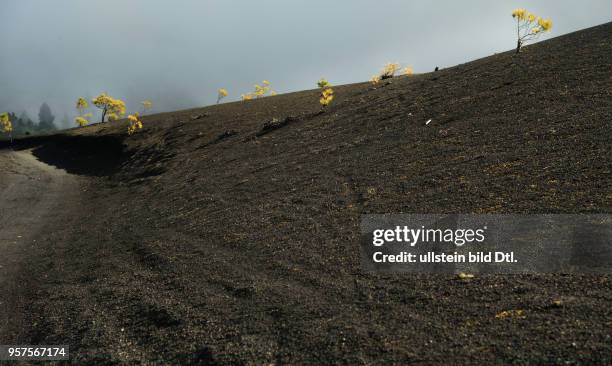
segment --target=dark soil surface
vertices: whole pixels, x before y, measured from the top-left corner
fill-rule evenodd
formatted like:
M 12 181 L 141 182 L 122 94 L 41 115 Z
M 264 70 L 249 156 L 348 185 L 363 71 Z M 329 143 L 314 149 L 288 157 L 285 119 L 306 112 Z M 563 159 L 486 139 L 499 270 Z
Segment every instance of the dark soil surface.
M 128 138 L 125 121 L 96 125 L 55 135 L 17 141 L 17 149 L 29 149 L 41 161 L 66 171 L 78 185 L 78 196 L 67 194 L 63 207 L 36 235 L 36 253 L 24 246 L 11 275 L 23 279 L 23 288 L 1 293 L 4 298 L 22 298 L 20 330 L 8 330 L 14 339 L 0 340 L 0 344 L 69 344 L 73 364 L 349 364 L 612 364 L 612 284 L 608 275 L 482 275 L 466 281 L 450 275 L 364 274 L 359 267 L 359 216 L 368 213 L 611 213 L 612 22 L 525 48 L 521 54 L 503 53 L 433 73 L 335 87 L 336 100 L 321 114 L 316 90 L 144 117 L 145 129 Z M 501 311 L 523 309 L 525 317 L 495 318 Z M 2 221 L 9 214 L 2 206 Z

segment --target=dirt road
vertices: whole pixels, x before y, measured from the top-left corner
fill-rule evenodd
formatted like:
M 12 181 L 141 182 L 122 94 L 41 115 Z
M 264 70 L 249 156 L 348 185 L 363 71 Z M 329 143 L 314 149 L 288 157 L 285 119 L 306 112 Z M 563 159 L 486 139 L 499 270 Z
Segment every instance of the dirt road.
M 74 176 L 37 160 L 29 150 L 19 151 L 0 151 L 0 315 L 0 333 L 2 344 L 13 343 L 18 331 L 23 328 L 21 324 L 23 320 L 18 315 L 23 311 L 15 311 L 24 305 L 27 291 L 33 291 L 25 283 L 31 282 L 21 276 L 29 270 L 23 267 L 23 258 L 32 255 L 45 255 L 37 252 L 39 235 L 47 225 L 61 223 L 61 217 L 69 212 L 65 209 L 68 202 L 73 202 L 79 191 L 78 179 Z

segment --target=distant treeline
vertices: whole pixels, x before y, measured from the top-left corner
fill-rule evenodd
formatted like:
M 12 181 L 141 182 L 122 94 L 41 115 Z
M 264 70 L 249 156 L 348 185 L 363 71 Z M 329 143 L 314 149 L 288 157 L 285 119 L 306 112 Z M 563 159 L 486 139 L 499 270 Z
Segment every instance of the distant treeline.
M 13 136 L 24 135 L 32 135 L 57 130 L 57 127 L 54 123 L 55 117 L 47 103 L 43 103 L 40 108 L 38 115 L 38 121 L 37 123 L 32 120 L 25 111 L 18 116 L 14 113 L 9 112 L 8 115 L 13 127 Z

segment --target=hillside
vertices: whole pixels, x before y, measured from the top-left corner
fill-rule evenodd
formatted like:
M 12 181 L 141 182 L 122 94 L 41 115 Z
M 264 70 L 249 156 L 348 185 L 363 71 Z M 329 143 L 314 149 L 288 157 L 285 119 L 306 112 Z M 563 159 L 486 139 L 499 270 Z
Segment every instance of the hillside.
M 52 215 L 28 239 L 30 245 L 12 249 L 18 258 L 11 274 L 21 285 L 3 296 L 23 309 L 10 334 L 19 334 L 15 344 L 70 344 L 73 362 L 121 363 L 140 360 L 146 363 L 288 364 L 457 363 L 611 364 L 612 288 L 609 276 L 567 275 L 478 276 L 466 282 L 449 275 L 373 275 L 360 272 L 358 243 L 360 214 L 371 213 L 611 213 L 610 155 L 612 108 L 612 22 L 526 47 L 518 56 L 511 51 L 431 73 L 335 87 L 336 98 L 329 109 L 321 114 L 316 90 L 144 117 L 145 129 L 127 137 L 125 122 L 106 123 L 16 142 L 16 150 L 30 151 L 41 161 L 73 175 L 69 198 L 58 200 Z M 494 315 L 507 309 L 525 309 L 526 319 L 499 320 Z M 263 128 L 275 119 L 275 128 Z

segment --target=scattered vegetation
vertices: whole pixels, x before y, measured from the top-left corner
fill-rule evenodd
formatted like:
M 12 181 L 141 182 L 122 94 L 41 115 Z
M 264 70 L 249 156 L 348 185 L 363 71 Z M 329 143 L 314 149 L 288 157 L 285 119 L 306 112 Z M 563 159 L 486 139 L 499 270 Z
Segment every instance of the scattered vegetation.
M 114 121 L 118 119 L 125 114 L 126 109 L 125 104 L 122 100 L 117 99 L 113 98 L 105 93 L 103 93 L 98 96 L 91 101 L 97 107 L 102 110 L 102 115 L 101 122 L 104 122 L 107 115 L 108 115 L 108 121 Z
M 103 111 L 102 118 L 103 122 L 107 114 L 110 122 L 116 120 L 121 116 L 125 114 L 126 109 L 123 101 L 113 98 L 104 93 L 103 93 L 92 100 L 92 103 Z M 89 105 L 86 99 L 80 96 L 75 104 L 79 115 L 75 118 L 75 122 L 82 127 L 90 123 L 91 113 L 85 113 Z M 143 128 L 143 124 L 139 113 L 137 112 L 127 117 L 128 123 L 128 134 L 131 135 L 138 130 Z M 152 101 L 146 100 L 141 102 L 143 113 L 152 107 Z
M 544 19 L 530 12 L 523 8 L 517 8 L 512 13 L 512 17 L 516 19 L 517 23 L 517 44 L 516 53 L 519 53 L 522 46 L 527 42 L 535 40 L 544 32 L 549 32 L 552 28 L 552 20 L 548 19 Z
M 321 89 L 320 97 L 319 101 L 322 107 L 324 108 L 328 106 L 332 101 L 334 98 L 334 92 L 331 86 L 333 86 L 325 79 L 323 78 L 317 82 L 318 87 Z
M 400 63 L 387 63 L 383 68 L 380 73 L 373 76 L 370 80 L 373 84 L 376 84 L 382 80 L 392 78 L 401 72 L 402 75 L 408 76 L 413 74 L 413 70 L 411 66 L 407 66 L 403 68 L 401 67 Z
M 150 100 L 146 100 L 141 102 L 142 108 L 142 114 L 143 116 L 146 112 L 148 110 L 152 108 L 152 102 Z
M 465 280 L 473 279 L 474 278 L 474 274 L 462 272 L 460 272 L 457 276 L 458 279 Z
M 75 122 L 79 127 L 83 127 L 86 126 L 90 122 L 86 117 L 82 116 L 78 116 L 75 118 Z
M 132 115 L 128 115 L 127 119 L 129 124 L 128 129 L 128 135 L 132 135 L 134 133 L 138 130 L 143 128 L 143 125 L 139 115 L 139 113 L 136 113 Z
M 521 48 L 525 43 L 535 40 L 544 32 L 549 32 L 552 28 L 552 20 L 542 18 L 521 7 L 512 11 L 512 16 L 517 22 L 517 45 L 516 52 L 519 53 Z M 101 122 L 107 121 L 114 121 L 125 115 L 126 109 L 124 101 L 112 97 L 104 92 L 92 100 L 93 105 L 102 110 Z M 370 79 L 373 84 L 377 84 L 382 80 L 392 78 L 398 75 L 413 75 L 413 70 L 411 66 L 402 67 L 398 62 L 390 62 L 385 64 L 382 70 Z M 273 96 L 277 93 L 272 89 L 269 81 L 263 80 L 261 84 L 256 84 L 252 92 L 240 95 L 243 101 L 269 96 Z M 145 114 L 153 106 L 150 100 L 141 101 L 142 109 L 141 113 L 135 113 L 128 116 L 128 134 L 132 134 L 143 126 L 140 116 Z M 332 86 L 326 79 L 322 78 L 316 83 L 321 90 L 319 101 L 324 110 L 334 100 L 334 92 Z M 85 113 L 90 106 L 85 98 L 79 97 L 76 104 L 78 115 L 75 119 L 76 124 L 81 127 L 89 124 L 93 113 Z M 3 113 L 0 117 L 2 132 L 10 134 L 13 130 L 12 120 L 21 121 L 24 126 L 34 128 L 34 124 L 29 118 L 17 119 L 14 114 Z M 54 117 L 48 105 L 44 103 L 41 107 L 39 114 L 39 130 L 55 130 L 53 123 Z M 228 91 L 224 88 L 218 88 L 217 105 L 224 98 L 228 96 Z
M 92 115 L 91 113 L 85 113 L 85 112 L 89 106 L 89 105 L 86 99 L 82 97 L 79 97 L 76 104 L 76 108 L 78 112 L 79 115 L 75 118 L 75 122 L 78 126 L 82 127 L 90 123 L 89 119 L 93 116 Z
M 222 99 L 228 96 L 228 93 L 226 89 L 222 88 L 218 89 L 218 96 L 216 104 L 219 104 Z
M 330 87 L 332 86 L 324 77 L 317 82 L 317 86 L 320 88 Z
M 8 113 L 3 113 L 1 114 L 0 115 L 0 127 L 2 128 L 2 132 L 8 134 L 11 139 L 11 143 L 12 141 L 12 133 L 13 129 L 11 121 Z
M 251 100 L 251 99 L 264 97 L 267 95 L 272 96 L 277 95 L 275 91 L 271 89 L 270 82 L 266 80 L 264 80 L 263 82 L 262 80 L 262 85 L 256 84 L 254 87 L 254 91 L 250 93 L 246 94 L 242 94 L 241 97 L 243 101 Z

